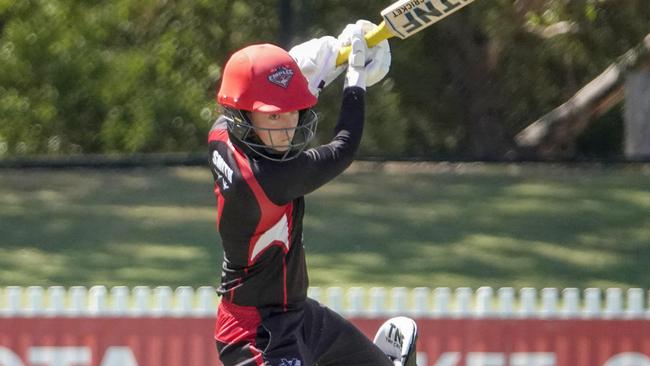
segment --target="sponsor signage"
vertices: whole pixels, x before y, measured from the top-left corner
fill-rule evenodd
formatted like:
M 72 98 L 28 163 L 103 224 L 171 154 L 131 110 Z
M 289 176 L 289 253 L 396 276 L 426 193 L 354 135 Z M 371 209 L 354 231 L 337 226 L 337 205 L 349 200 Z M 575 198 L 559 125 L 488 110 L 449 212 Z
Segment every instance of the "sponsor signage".
M 418 353 L 418 365 L 423 366 L 650 366 L 650 319 L 620 320 L 594 319 L 590 320 L 570 319 L 417 319 L 419 330 Z M 213 340 L 214 319 L 207 317 L 195 318 L 175 317 L 111 318 L 99 317 L 77 318 L 0 318 L 0 366 L 194 366 L 219 365 Z M 351 320 L 371 338 L 385 319 L 355 318 Z

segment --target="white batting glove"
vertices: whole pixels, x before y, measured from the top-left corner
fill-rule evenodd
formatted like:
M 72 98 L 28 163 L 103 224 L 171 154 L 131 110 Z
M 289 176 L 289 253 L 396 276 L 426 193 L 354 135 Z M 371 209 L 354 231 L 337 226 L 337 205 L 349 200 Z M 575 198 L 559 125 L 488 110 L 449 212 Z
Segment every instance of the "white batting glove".
M 388 74 L 391 64 L 392 59 L 388 40 L 384 40 L 377 45 L 369 49 L 366 53 L 367 86 L 371 86 L 379 82 Z M 352 30 L 357 27 L 361 27 L 363 34 L 370 32 L 377 27 L 374 23 L 366 20 L 358 20 L 356 23 L 347 25 L 339 36 L 338 38 L 343 46 L 348 45 Z
M 367 85 L 367 68 L 366 64 L 367 46 L 364 36 L 363 29 L 359 26 L 355 26 L 350 28 L 348 41 L 351 48 L 350 54 L 348 60 L 348 69 L 346 74 L 344 87 L 359 87 L 365 90 Z
M 293 47 L 289 52 L 296 62 L 304 76 L 307 78 L 310 91 L 314 96 L 318 96 L 322 89 L 336 79 L 345 70 L 346 64 L 336 67 L 336 60 L 341 46 L 339 40 L 331 36 L 327 36 L 311 40 Z

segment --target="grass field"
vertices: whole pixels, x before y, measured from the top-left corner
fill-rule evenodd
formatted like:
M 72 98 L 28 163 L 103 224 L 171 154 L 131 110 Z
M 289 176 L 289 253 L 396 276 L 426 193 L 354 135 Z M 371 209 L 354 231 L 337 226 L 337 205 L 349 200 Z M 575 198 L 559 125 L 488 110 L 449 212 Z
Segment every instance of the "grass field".
M 610 287 L 650 287 L 650 170 L 647 166 L 607 167 L 562 167 L 546 165 L 416 164 L 357 164 L 344 175 L 307 198 L 305 241 L 313 286 L 458 286 Z M 0 286 L 57 285 L 170 285 L 216 285 L 220 273 L 221 253 L 214 223 L 216 217 L 210 172 L 204 168 L 170 168 L 166 169 L 99 170 L 0 170 Z

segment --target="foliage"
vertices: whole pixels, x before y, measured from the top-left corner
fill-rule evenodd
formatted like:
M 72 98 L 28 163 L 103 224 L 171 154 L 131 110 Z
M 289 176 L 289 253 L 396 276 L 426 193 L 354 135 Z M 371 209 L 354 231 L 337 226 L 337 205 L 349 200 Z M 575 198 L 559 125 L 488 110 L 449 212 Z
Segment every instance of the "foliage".
M 220 62 L 233 47 L 271 34 L 271 21 L 258 20 L 252 15 L 257 10 L 243 2 L 219 1 L 134 1 L 124 0 L 107 2 L 53 1 L 22 0 L 2 7 L 2 22 L 0 94 L 0 136 L 6 152 L 11 154 L 58 153 L 139 152 L 189 150 L 201 149 L 215 106 L 211 97 L 220 74 Z
M 186 151 L 201 151 L 217 107 L 213 100 L 223 64 L 232 51 L 252 42 L 278 42 L 283 30 L 290 29 L 293 35 L 286 47 L 316 36 L 338 33 L 346 23 L 362 17 L 377 21 L 379 11 L 391 1 L 292 0 L 291 24 L 279 23 L 279 1 L 201 0 L 119 0 L 104 2 L 49 0 L 0 0 L 0 156 L 43 154 Z M 644 0 L 612 1 L 590 0 L 571 1 L 551 0 L 525 14 L 518 13 L 510 0 L 484 0 L 404 42 L 392 41 L 394 61 L 390 77 L 369 92 L 368 125 L 362 152 L 369 155 L 456 156 L 482 157 L 501 156 L 510 148 L 511 137 L 527 124 L 565 99 L 650 31 L 650 9 Z M 341 87 L 337 83 L 322 95 L 320 109 L 324 117 L 318 141 L 326 141 L 337 115 Z M 576 31 L 545 39 L 531 33 L 528 25 L 543 27 L 562 21 L 574 23 Z

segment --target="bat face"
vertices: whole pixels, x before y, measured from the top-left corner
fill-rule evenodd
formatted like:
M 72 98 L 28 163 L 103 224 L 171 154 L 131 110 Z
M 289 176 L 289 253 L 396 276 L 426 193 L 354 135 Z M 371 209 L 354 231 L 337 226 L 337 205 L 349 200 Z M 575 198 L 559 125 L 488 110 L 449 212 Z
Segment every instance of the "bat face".
M 441 20 L 464 7 L 475 0 L 401 0 L 384 9 L 381 14 L 386 24 L 393 34 L 399 38 L 404 39 L 416 33 Z

